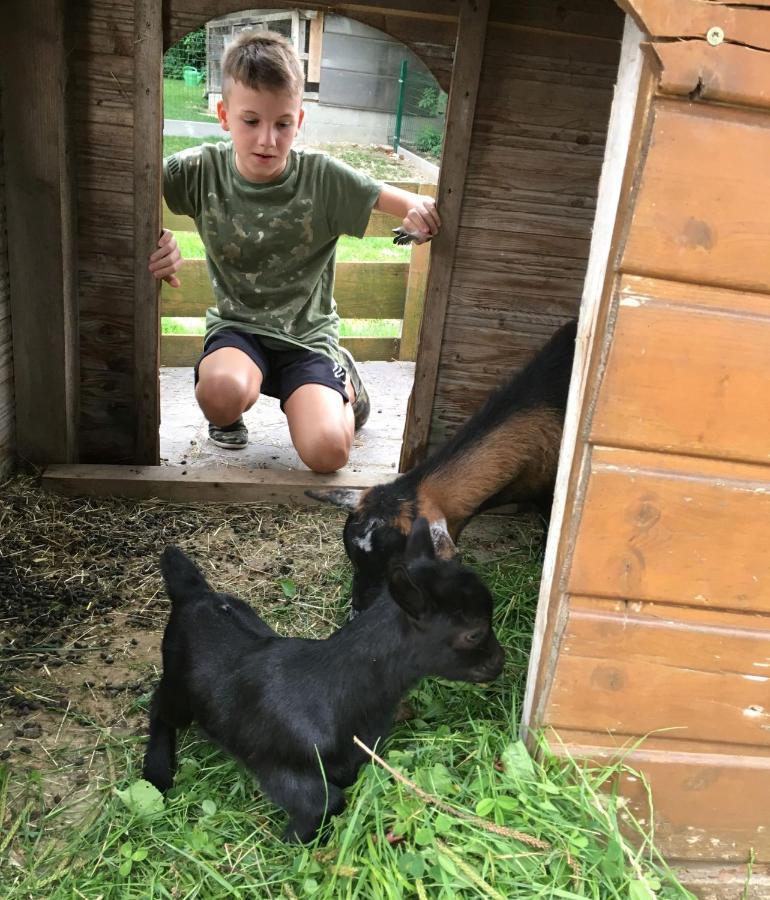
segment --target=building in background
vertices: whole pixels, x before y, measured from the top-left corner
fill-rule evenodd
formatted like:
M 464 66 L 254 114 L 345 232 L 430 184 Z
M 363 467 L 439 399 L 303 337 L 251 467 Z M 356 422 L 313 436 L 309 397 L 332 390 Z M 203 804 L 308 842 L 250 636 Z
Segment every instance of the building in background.
M 227 46 L 241 32 L 248 29 L 274 30 L 291 39 L 305 68 L 306 86 L 304 97 L 305 117 L 300 139 L 313 144 L 342 141 L 358 143 L 392 144 L 393 140 L 400 87 L 400 73 L 405 60 L 407 72 L 401 130 L 401 143 L 414 150 L 421 136 L 438 135 L 439 142 L 443 130 L 442 93 L 435 79 L 418 57 L 402 44 L 379 30 L 342 16 L 302 9 L 288 10 L 263 9 L 242 11 L 211 20 L 206 25 L 206 86 L 209 109 L 213 112 L 221 95 L 221 60 Z

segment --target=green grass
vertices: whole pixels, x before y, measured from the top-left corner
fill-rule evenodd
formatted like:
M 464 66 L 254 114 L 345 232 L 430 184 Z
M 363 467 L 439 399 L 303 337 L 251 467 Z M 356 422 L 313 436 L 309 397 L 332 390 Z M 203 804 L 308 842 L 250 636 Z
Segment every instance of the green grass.
M 377 765 L 366 765 L 348 796 L 348 810 L 334 820 L 326 846 L 285 846 L 279 839 L 285 815 L 262 798 L 250 775 L 191 730 L 181 740 L 176 784 L 165 801 L 151 792 L 144 802 L 118 796 L 138 779 L 144 738 L 94 728 L 95 741 L 114 776 L 98 793 L 98 800 L 85 820 L 62 804 L 49 810 L 43 805 L 41 776 L 30 774 L 21 795 L 14 795 L 9 826 L 0 841 L 0 878 L 6 900 L 30 897 L 63 898 L 307 898 L 382 900 L 405 898 L 520 900 L 598 898 L 622 900 L 667 900 L 690 897 L 660 861 L 645 832 L 629 818 L 613 790 L 619 767 L 591 768 L 544 753 L 538 763 L 527 755 L 517 735 L 541 566 L 535 550 L 525 548 L 494 562 L 476 565 L 496 597 L 496 631 L 507 651 L 506 671 L 493 685 L 483 686 L 426 680 L 409 696 L 416 717 L 398 726 L 380 752 L 400 774 L 429 794 L 426 800 Z M 303 605 L 321 606 L 338 621 L 343 611 L 329 607 L 329 599 L 350 591 L 347 566 L 332 567 L 280 609 L 287 624 Z M 542 850 L 489 829 L 500 825 L 549 844 Z M 0 779 L 0 807 L 6 804 L 7 768 Z M 627 833 L 636 834 L 637 846 L 629 844 Z
M 212 134 L 201 137 L 192 137 L 169 135 L 163 135 L 163 157 L 180 151 L 201 145 L 203 143 L 215 143 L 226 139 L 226 135 L 223 131 L 218 134 L 212 132 Z
M 402 320 L 396 319 L 343 319 L 340 323 L 340 337 L 391 337 L 395 338 L 400 337 Z M 197 317 L 162 317 L 162 334 L 188 334 L 205 335 L 205 319 Z
M 391 237 L 368 237 L 360 239 L 346 235 L 342 235 L 339 240 L 337 246 L 337 262 L 409 262 L 411 248 L 393 245 Z M 203 245 L 197 231 L 183 232 L 176 231 L 175 235 L 179 247 L 184 259 L 202 259 L 206 257 Z
M 208 112 L 207 102 L 204 98 L 205 90 L 204 84 L 189 88 L 182 80 L 164 78 L 163 101 L 163 118 L 193 121 L 212 122 L 217 128 L 217 117 Z

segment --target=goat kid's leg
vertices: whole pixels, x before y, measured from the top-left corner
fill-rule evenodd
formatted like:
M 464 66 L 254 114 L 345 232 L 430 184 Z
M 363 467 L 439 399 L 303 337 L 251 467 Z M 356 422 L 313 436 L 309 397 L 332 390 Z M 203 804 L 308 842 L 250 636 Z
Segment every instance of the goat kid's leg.
M 143 765 L 143 777 L 160 791 L 165 792 L 172 786 L 176 764 L 176 729 L 190 724 L 192 718 L 187 711 L 183 698 L 179 697 L 177 704 L 172 704 L 169 692 L 162 681 L 153 695 L 150 715 L 149 738 Z
M 291 843 L 306 843 L 313 840 L 322 826 L 328 824 L 331 817 L 341 813 L 346 804 L 344 793 L 336 784 L 326 781 L 317 774 L 299 774 L 292 772 L 280 772 L 267 779 L 261 779 L 263 789 L 268 796 L 286 810 L 289 816 L 289 821 L 282 840 Z

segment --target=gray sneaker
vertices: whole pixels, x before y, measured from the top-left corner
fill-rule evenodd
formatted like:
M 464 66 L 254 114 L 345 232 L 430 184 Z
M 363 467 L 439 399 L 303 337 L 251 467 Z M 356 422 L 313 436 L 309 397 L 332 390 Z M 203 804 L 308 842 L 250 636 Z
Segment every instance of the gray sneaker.
M 237 450 L 245 448 L 248 443 L 248 431 L 241 416 L 237 421 L 227 426 L 216 426 L 210 423 L 208 427 L 209 439 L 218 446 L 227 449 Z
M 340 345 L 339 349 L 343 359 L 343 363 L 355 393 L 355 399 L 352 404 L 356 431 L 360 429 L 368 420 L 370 413 L 370 400 L 352 355 L 348 350 Z

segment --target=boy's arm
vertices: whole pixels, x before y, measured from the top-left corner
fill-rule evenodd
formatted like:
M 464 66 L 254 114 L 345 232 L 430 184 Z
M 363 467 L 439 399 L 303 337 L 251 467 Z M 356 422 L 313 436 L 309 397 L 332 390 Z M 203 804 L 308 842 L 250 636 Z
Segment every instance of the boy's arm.
M 149 269 L 157 280 L 165 280 L 172 288 L 178 288 L 182 285 L 175 274 L 182 265 L 182 257 L 173 233 L 168 229 L 163 229 L 156 250 L 150 255 Z
M 414 239 L 414 243 L 422 243 L 432 238 L 438 233 L 441 223 L 434 199 L 426 195 L 418 195 L 393 186 L 388 184 L 384 184 L 375 205 L 375 209 L 402 219 L 402 226 Z

